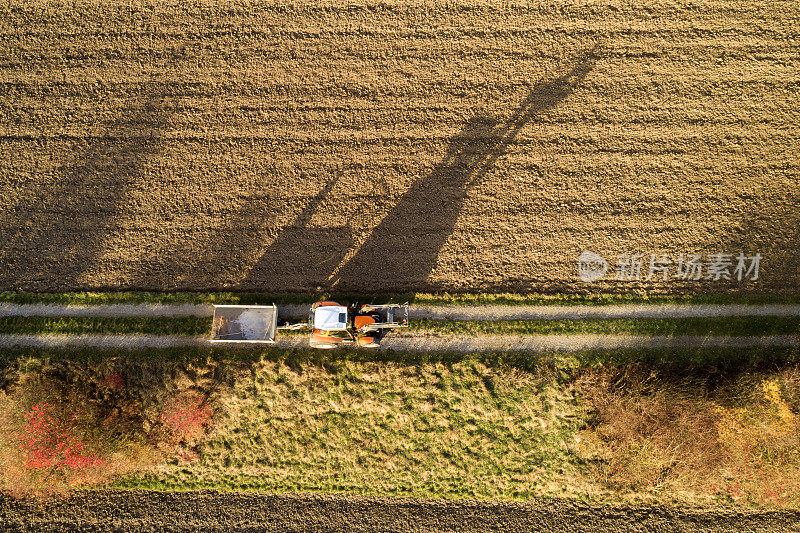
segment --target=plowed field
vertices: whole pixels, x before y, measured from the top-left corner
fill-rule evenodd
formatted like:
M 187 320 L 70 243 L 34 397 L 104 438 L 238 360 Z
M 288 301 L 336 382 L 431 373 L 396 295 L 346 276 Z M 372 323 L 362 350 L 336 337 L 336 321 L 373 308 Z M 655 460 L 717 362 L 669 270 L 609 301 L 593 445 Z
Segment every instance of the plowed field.
M 99 287 L 212 289 L 226 287 L 271 291 L 334 289 L 357 291 L 521 291 L 632 290 L 713 292 L 739 289 L 798 293 L 800 285 L 800 14 L 795 1 L 689 1 L 505 3 L 349 3 L 347 8 L 307 1 L 284 6 L 241 1 L 151 2 L 133 1 L 54 5 L 38 2 L 3 2 L 0 17 L 0 289 L 61 290 Z M 761 253 L 764 257 L 758 282 L 600 281 L 588 286 L 577 279 L 576 259 L 587 248 L 613 261 L 619 253 Z
M 94 491 L 45 502 L 14 500 L 0 495 L 0 524 L 8 530 L 69 531 L 337 531 L 382 532 L 437 531 L 515 532 L 522 531 L 569 531 L 615 532 L 619 531 L 732 532 L 772 532 L 795 531 L 800 521 L 796 512 L 780 511 L 755 511 L 739 508 L 703 509 L 648 505 L 593 505 L 566 499 L 545 499 L 527 503 L 429 500 L 302 495 L 274 495 L 253 493 L 187 492 L 183 493 L 104 491 Z

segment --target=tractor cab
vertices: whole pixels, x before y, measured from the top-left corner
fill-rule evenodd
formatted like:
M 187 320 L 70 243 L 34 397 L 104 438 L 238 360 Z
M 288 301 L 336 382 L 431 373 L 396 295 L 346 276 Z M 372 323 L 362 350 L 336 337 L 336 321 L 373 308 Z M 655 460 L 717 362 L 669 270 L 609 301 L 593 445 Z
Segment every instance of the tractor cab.
M 348 326 L 350 321 L 348 308 L 335 302 L 324 301 L 316 303 L 311 307 L 308 326 L 311 331 L 310 342 L 311 347 L 325 349 L 334 348 L 346 342 L 351 344 L 353 339 Z

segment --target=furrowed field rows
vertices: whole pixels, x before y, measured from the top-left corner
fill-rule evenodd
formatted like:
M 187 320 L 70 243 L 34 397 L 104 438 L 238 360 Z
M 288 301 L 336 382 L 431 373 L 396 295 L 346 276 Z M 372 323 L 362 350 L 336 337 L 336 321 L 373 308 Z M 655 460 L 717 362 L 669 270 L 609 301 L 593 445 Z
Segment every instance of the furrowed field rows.
M 700 523 L 705 531 L 757 531 L 788 532 L 800 525 L 800 512 L 784 510 L 754 510 L 737 507 L 706 509 L 649 504 L 623 505 L 603 505 L 586 503 L 578 499 L 542 498 L 522 504 L 518 502 L 486 502 L 340 496 L 262 494 L 220 492 L 96 491 L 80 492 L 69 498 L 53 498 L 37 504 L 5 496 L 0 501 L 3 513 L 0 524 L 9 529 L 32 529 L 52 522 L 52 516 L 62 528 L 73 530 L 106 527 L 109 523 L 108 515 L 115 516 L 112 527 L 121 532 L 138 532 L 145 528 L 178 531 L 220 528 L 230 530 L 263 529 L 268 522 L 275 530 L 316 529 L 382 531 L 390 523 L 398 530 L 483 532 L 490 530 L 501 532 L 529 531 L 614 533 L 639 529 L 696 532 Z
M 221 109 L 182 106 L 174 109 L 176 116 L 160 139 L 180 139 L 210 142 L 193 121 L 199 117 L 219 124 L 223 130 L 215 137 L 216 141 L 274 141 L 277 127 L 285 130 L 285 142 L 289 144 L 351 144 L 381 141 L 396 144 L 423 140 L 444 144 L 451 136 L 464 110 L 444 108 L 438 105 L 416 110 L 389 108 L 348 108 L 334 104 L 324 108 L 315 105 L 313 109 L 287 109 L 281 117 L 264 117 L 265 110 L 254 109 L 248 104 L 234 104 Z M 783 151 L 790 147 L 793 133 L 788 123 L 800 117 L 796 111 L 779 109 L 776 100 L 774 109 L 767 104 L 759 113 L 732 112 L 713 106 L 690 108 L 688 103 L 682 107 L 650 105 L 632 110 L 624 116 L 619 111 L 598 109 L 585 118 L 586 126 L 579 133 L 565 116 L 553 116 L 541 122 L 549 127 L 546 134 L 534 137 L 522 135 L 508 145 L 529 148 L 538 145 L 559 152 L 557 145 L 563 142 L 613 150 L 615 143 L 622 143 L 631 148 L 641 145 L 641 151 L 646 152 L 648 143 L 685 148 L 682 144 L 688 141 L 697 142 L 699 133 L 719 135 L 714 143 L 704 143 L 691 152 L 696 156 L 703 156 L 703 149 L 722 149 L 733 141 L 761 148 L 766 141 L 784 144 Z M 92 122 L 92 116 L 98 112 L 82 106 L 69 109 L 72 121 L 66 124 L 56 122 L 59 112 L 66 112 L 68 105 L 45 108 L 25 105 L 22 98 L 17 109 L 9 110 L 9 122 L 3 125 L 0 134 L 7 139 L 25 139 L 31 137 L 46 139 L 74 139 L 98 137 L 125 138 L 135 132 L 108 132 Z M 403 132 L 386 132 L 379 127 L 391 117 L 407 127 Z M 332 128 L 330 133 L 313 135 L 315 125 Z M 661 138 L 653 138 L 650 129 L 656 124 L 660 125 Z M 612 124 L 623 132 L 600 136 Z M 100 114 L 110 116 L 118 110 L 108 108 Z M 641 139 L 642 134 L 649 135 L 650 139 Z M 300 131 L 288 127 L 293 123 Z
M 73 68 L 85 62 L 103 60 L 118 64 L 135 57 L 148 59 L 153 62 L 144 62 L 138 67 L 170 66 L 169 60 L 179 53 L 184 55 L 194 40 L 218 39 L 214 48 L 205 47 L 197 52 L 214 56 L 217 68 L 224 62 L 240 69 L 256 66 L 256 61 L 291 60 L 305 59 L 316 65 L 330 64 L 337 60 L 313 54 L 311 49 L 291 35 L 264 32 L 259 34 L 226 35 L 222 34 L 157 36 L 133 34 L 127 36 L 50 34 L 41 37 L 34 35 L 6 35 L 10 46 L 0 57 L 0 66 L 6 68 L 20 64 L 20 57 Z M 345 32 L 306 37 L 309 42 L 315 39 L 342 39 L 341 43 L 334 48 L 329 44 L 322 44 L 322 51 L 335 51 L 357 61 L 381 62 L 387 60 L 427 62 L 435 66 L 437 55 L 450 52 L 456 43 L 460 49 L 450 62 L 468 62 L 472 60 L 492 60 L 502 62 L 532 60 L 558 60 L 557 52 L 533 45 L 542 38 L 557 37 L 566 30 L 554 32 L 536 32 L 511 38 L 488 40 L 465 35 L 453 35 L 427 39 L 393 34 L 372 36 Z M 746 59 L 780 63 L 796 58 L 796 53 L 782 44 L 786 38 L 795 39 L 800 33 L 786 35 L 764 34 L 751 29 L 727 31 L 720 37 L 687 41 L 687 32 L 679 33 L 674 30 L 664 35 L 632 32 L 603 32 L 602 37 L 612 43 L 606 53 L 609 60 L 657 59 L 675 61 L 685 60 L 688 53 L 699 53 L 698 62 L 713 62 L 715 55 L 722 54 L 727 60 L 734 61 Z M 77 48 L 64 50 L 66 44 L 60 41 L 84 39 L 97 45 L 94 49 Z M 598 36 L 596 31 L 586 32 L 577 31 L 575 37 L 590 39 Z M 176 41 L 186 41 L 182 53 L 170 49 Z M 133 47 L 121 39 L 142 39 L 142 45 Z M 249 44 L 258 48 L 237 53 L 236 47 Z M 654 43 L 646 45 L 626 41 L 637 39 L 651 39 Z M 734 37 L 749 38 L 744 42 L 730 41 Z M 39 40 L 35 48 L 30 48 L 30 40 Z M 371 48 L 364 49 L 362 41 L 367 41 Z M 505 50 L 511 44 L 515 50 Z M 190 64 L 177 67 L 198 66 Z
M 0 53 L 0 209 L 0 288 L 54 290 L 100 287 L 282 291 L 584 291 L 574 272 L 578 253 L 589 248 L 609 258 L 621 252 L 762 252 L 762 277 L 755 283 L 604 281 L 588 288 L 605 291 L 754 291 L 796 294 L 800 285 L 798 239 L 800 174 L 795 160 L 800 134 L 798 15 L 791 2 L 724 2 L 586 6 L 360 5 L 347 8 L 304 3 L 281 7 L 234 2 L 224 7 L 211 3 L 190 6 L 139 4 L 55 8 L 39 5 L 0 8 L 0 25 L 7 46 Z

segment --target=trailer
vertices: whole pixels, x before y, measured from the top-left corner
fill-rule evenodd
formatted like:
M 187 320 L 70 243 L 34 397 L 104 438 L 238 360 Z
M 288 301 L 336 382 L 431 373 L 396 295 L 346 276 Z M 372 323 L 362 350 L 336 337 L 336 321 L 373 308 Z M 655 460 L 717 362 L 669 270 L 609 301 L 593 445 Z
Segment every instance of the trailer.
M 277 322 L 278 310 L 275 304 L 268 306 L 251 305 L 247 306 L 233 305 L 214 305 L 211 340 L 212 343 L 274 343 L 277 329 Z
M 238 344 L 243 343 L 274 343 L 277 330 L 295 330 L 306 329 L 310 330 L 309 345 L 314 348 L 326 349 L 349 345 L 366 348 L 377 348 L 384 337 L 390 330 L 409 327 L 409 312 L 408 303 L 400 304 L 359 305 L 357 301 L 348 306 L 331 301 L 322 301 L 312 304 L 308 321 L 292 324 L 286 323 L 278 327 L 278 309 L 274 304 L 269 306 L 249 305 L 214 305 L 211 339 L 212 343 Z

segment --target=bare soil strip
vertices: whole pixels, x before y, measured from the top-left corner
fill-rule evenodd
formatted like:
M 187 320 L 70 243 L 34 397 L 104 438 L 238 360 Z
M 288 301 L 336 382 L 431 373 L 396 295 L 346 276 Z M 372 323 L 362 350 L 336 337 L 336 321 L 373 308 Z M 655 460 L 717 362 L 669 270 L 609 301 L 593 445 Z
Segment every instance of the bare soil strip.
M 428 334 L 402 334 L 384 340 L 380 349 L 399 351 L 415 351 L 476 352 L 510 351 L 538 352 L 555 350 L 564 351 L 632 349 L 719 347 L 740 348 L 760 346 L 779 347 L 789 347 L 800 346 L 800 336 L 780 335 L 758 337 L 750 336 L 645 336 L 608 335 L 488 335 L 477 337 L 464 337 Z M 50 348 L 75 348 L 82 347 L 134 349 L 207 346 L 211 344 L 207 338 L 176 335 L 124 335 L 2 334 L 0 338 L 0 348 L 23 347 Z M 285 349 L 293 349 L 307 347 L 306 337 L 302 335 L 282 337 L 273 346 Z M 227 343 L 219 346 L 238 348 L 251 348 L 265 345 L 249 343 Z
M 155 531 L 380 531 L 384 532 L 431 531 L 690 531 L 716 532 L 739 531 L 796 531 L 800 525 L 800 513 L 789 511 L 760 511 L 732 507 L 700 508 L 647 505 L 590 504 L 568 499 L 535 500 L 527 502 L 458 501 L 311 495 L 276 495 L 255 493 L 122 491 L 93 491 L 77 493 L 68 498 L 54 498 L 43 502 L 0 496 L 0 527 L 5 530 L 69 531 Z
M 690 305 L 668 304 L 627 304 L 594 306 L 588 305 L 565 306 L 561 305 L 519 306 L 492 305 L 488 306 L 453 306 L 413 305 L 410 309 L 410 318 L 415 319 L 456 320 L 539 320 L 640 318 L 655 319 L 713 317 L 758 316 L 800 316 L 800 305 L 781 304 L 761 305 L 725 305 L 703 304 Z M 185 317 L 189 316 L 208 317 L 213 316 L 213 307 L 203 304 L 113 304 L 91 305 L 29 304 L 0 303 L 0 316 L 87 317 Z M 309 305 L 279 305 L 282 317 L 306 317 Z

